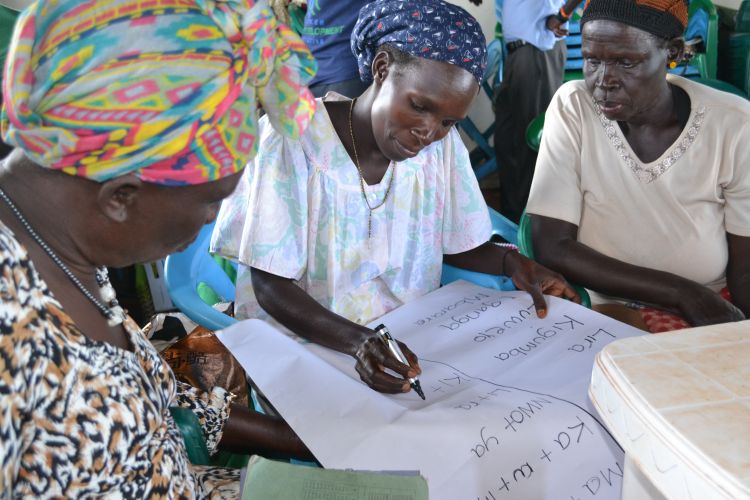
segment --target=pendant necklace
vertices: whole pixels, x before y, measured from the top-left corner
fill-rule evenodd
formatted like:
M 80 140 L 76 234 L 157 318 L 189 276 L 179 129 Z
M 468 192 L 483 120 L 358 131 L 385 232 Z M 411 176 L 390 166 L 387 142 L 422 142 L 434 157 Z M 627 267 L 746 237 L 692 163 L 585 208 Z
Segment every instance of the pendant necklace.
M 353 123 L 352 118 L 354 105 L 356 101 L 356 98 L 351 100 L 349 112 L 349 127 L 352 144 L 352 148 L 354 155 L 355 165 L 358 171 L 361 193 L 366 205 L 368 209 L 368 241 L 371 237 L 372 231 L 372 215 L 373 211 L 383 206 L 388 198 L 392 186 L 395 173 L 395 165 L 394 167 L 394 171 L 391 172 L 391 176 L 382 201 L 374 206 L 369 203 L 365 189 L 365 181 L 363 172 L 358 159 L 355 137 L 353 131 Z

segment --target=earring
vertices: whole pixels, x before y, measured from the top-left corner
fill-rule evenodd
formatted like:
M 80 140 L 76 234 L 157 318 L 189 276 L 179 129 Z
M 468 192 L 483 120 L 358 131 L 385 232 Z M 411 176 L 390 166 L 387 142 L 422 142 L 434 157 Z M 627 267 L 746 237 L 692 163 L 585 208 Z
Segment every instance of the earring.
M 677 66 L 677 62 L 673 60 L 674 61 L 670 61 L 668 65 L 670 69 L 675 69 Z

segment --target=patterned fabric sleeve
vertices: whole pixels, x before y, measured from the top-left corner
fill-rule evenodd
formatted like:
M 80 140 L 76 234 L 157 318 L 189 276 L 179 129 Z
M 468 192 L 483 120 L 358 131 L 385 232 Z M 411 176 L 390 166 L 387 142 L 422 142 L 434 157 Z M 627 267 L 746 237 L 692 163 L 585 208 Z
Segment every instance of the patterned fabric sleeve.
M 299 279 L 306 269 L 308 258 L 307 252 L 308 244 L 308 167 L 300 142 L 285 138 L 274 129 L 264 116 L 260 123 L 259 153 L 249 164 L 235 192 L 223 202 L 216 221 L 210 248 L 211 252 L 237 261 L 249 267 L 254 267 L 286 278 Z
M 224 425 L 229 416 L 230 410 L 230 404 L 236 396 L 220 387 L 215 387 L 209 392 L 202 391 L 190 385 L 178 381 L 176 401 L 178 406 L 192 410 L 198 418 L 206 441 L 206 445 L 210 454 L 216 453 L 223 434 Z
M 21 326 L 22 322 L 28 319 L 22 306 L 23 300 L 18 295 L 29 289 L 29 283 L 17 283 L 17 279 L 26 279 L 26 275 L 15 258 L 11 249 L 6 246 L 5 238 L 0 235 L 0 355 L 3 360 L 3 375 L 0 386 L 0 491 L 7 492 L 12 491 L 21 458 L 27 447 L 30 437 L 27 427 L 33 435 L 33 421 L 23 416 L 30 414 L 30 389 L 29 382 L 34 378 L 30 375 L 35 369 L 34 363 L 40 363 L 39 359 L 33 361 L 28 358 L 32 354 L 23 338 L 30 336 Z
M 475 248 L 489 240 L 491 232 L 491 224 L 486 203 L 480 190 L 478 182 L 472 168 L 468 152 L 460 136 L 454 126 L 444 141 L 443 157 L 447 190 L 445 200 L 443 226 L 443 254 L 454 254 L 464 252 Z
M 197 481 L 199 489 L 202 493 L 204 498 L 212 500 L 237 499 L 241 497 L 239 489 L 241 469 L 210 466 L 202 466 L 192 465 L 191 469 Z

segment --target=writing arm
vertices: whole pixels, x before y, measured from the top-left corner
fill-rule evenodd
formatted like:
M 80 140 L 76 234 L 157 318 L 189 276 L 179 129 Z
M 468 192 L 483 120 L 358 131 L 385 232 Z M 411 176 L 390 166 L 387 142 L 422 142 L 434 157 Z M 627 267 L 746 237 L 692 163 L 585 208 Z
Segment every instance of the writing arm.
M 394 358 L 387 347 L 373 330 L 349 320 L 325 308 L 291 280 L 251 267 L 251 278 L 256 297 L 260 306 L 280 323 L 296 334 L 315 343 L 352 356 L 356 361 L 356 369 L 363 381 L 376 390 L 389 393 L 407 392 L 411 389 L 407 379 L 416 377 L 421 371 L 416 356 L 403 344 L 399 344 L 410 364 L 404 365 Z M 398 378 L 386 373 L 384 367 L 393 370 L 404 378 Z

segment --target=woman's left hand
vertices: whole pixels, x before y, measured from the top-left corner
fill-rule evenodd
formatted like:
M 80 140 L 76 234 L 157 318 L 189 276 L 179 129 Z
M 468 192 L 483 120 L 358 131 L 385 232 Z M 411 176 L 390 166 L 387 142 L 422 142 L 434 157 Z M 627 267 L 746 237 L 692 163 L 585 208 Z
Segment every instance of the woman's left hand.
M 528 292 L 532 297 L 538 318 L 544 318 L 547 313 L 547 305 L 543 295 L 547 294 L 566 298 L 580 304 L 581 300 L 579 295 L 560 274 L 552 271 L 515 251 L 504 257 L 505 274 L 510 276 L 515 286 L 520 290 Z

